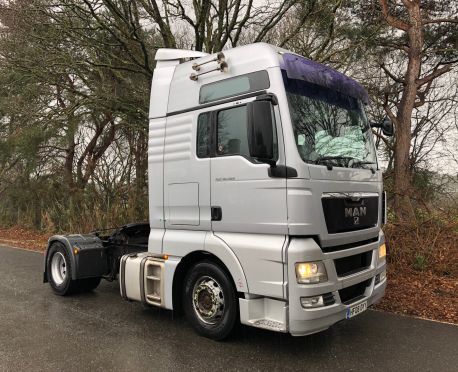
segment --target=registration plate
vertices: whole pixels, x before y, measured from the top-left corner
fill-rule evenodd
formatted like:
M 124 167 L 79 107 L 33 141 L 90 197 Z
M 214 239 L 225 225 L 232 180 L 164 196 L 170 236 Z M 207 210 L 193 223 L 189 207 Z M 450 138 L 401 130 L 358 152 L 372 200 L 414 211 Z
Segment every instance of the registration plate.
M 363 312 L 367 309 L 367 301 L 366 301 L 351 307 L 347 309 L 346 318 L 349 319 Z

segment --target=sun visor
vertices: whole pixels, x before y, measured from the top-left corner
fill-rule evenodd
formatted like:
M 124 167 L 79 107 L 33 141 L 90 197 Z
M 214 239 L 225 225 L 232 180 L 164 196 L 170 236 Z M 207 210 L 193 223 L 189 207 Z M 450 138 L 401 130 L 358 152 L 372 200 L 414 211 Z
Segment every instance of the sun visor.
M 343 74 L 331 68 L 318 63 L 293 54 L 286 53 L 282 55 L 283 59 L 280 65 L 281 69 L 285 70 L 288 78 L 292 79 L 305 81 L 314 84 L 323 86 L 358 99 L 365 104 L 369 104 L 369 99 L 367 91 L 359 83 Z

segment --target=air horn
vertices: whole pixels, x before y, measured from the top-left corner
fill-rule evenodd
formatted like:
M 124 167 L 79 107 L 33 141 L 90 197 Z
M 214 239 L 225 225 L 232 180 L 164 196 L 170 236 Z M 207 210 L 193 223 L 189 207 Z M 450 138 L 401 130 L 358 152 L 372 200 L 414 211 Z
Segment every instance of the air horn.
M 209 60 L 201 63 L 199 64 L 195 63 L 192 65 L 192 69 L 196 71 L 199 71 L 201 66 L 208 63 L 216 61 L 221 64 L 223 62 L 225 62 L 225 57 L 224 53 L 220 52 L 219 52 L 214 59 Z
M 200 64 L 195 63 L 192 65 L 192 69 L 196 71 L 200 71 L 202 65 L 209 64 L 207 63 L 213 62 L 217 62 L 219 66 L 214 69 L 203 72 L 198 74 L 194 73 L 191 73 L 190 78 L 191 80 L 196 81 L 197 81 L 199 76 L 215 71 L 227 72 L 228 68 L 228 64 L 225 60 L 225 56 L 223 52 L 219 52 L 214 59 L 200 63 Z

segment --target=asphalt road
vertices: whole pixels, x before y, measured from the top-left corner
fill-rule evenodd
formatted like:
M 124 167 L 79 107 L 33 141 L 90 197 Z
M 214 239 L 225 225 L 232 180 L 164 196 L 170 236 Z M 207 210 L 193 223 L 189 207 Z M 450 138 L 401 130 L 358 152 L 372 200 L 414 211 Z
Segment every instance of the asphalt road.
M 0 371 L 46 370 L 61 371 L 90 371 L 109 370 L 132 371 L 196 370 L 200 371 L 229 370 L 318 370 L 423 371 L 458 371 L 458 327 L 450 325 L 387 314 L 370 310 L 348 321 L 341 322 L 325 332 L 301 338 L 246 327 L 242 327 L 237 337 L 227 342 L 216 342 L 197 336 L 182 318 L 173 319 L 171 312 L 155 308 L 146 308 L 140 304 L 123 301 L 119 295 L 117 282 L 111 283 L 103 282 L 95 292 L 66 298 L 54 295 L 48 285 L 42 284 L 42 254 L 0 246 Z

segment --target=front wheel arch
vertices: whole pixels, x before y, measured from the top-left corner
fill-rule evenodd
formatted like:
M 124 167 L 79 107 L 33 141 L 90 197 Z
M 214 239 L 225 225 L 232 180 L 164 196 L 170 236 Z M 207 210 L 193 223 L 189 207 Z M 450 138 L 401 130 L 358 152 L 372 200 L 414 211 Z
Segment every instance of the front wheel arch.
M 234 279 L 226 265 L 215 255 L 206 251 L 195 251 L 182 258 L 176 269 L 174 274 L 172 288 L 173 310 L 176 315 L 184 315 L 183 308 L 182 296 L 184 281 L 188 272 L 196 263 L 207 260 L 213 262 L 226 272 L 230 278 L 234 289 L 239 297 L 243 296 L 243 292 L 238 292 L 235 284 Z

